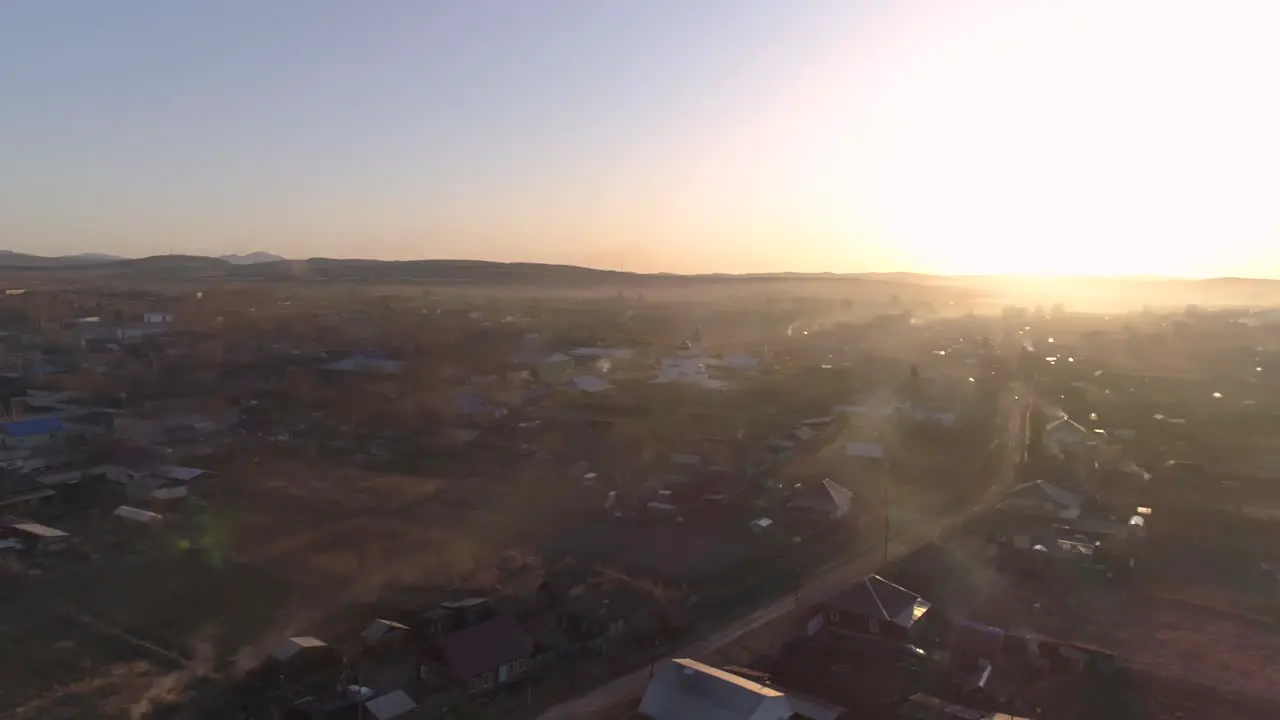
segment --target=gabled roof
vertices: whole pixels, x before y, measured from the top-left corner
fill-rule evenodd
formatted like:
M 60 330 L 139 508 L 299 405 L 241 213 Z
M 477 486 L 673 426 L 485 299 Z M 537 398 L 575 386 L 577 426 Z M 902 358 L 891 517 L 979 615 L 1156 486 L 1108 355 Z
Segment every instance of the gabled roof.
M 387 635 L 398 633 L 406 633 L 410 630 L 406 625 L 396 622 L 384 619 L 376 619 L 361 632 L 362 638 L 367 642 L 374 642 Z
M 830 479 L 825 479 L 820 483 L 816 483 L 805 488 L 795 495 L 789 503 L 789 507 L 811 509 L 832 512 L 842 515 L 848 512 L 852 504 L 853 493 Z
M 1059 513 L 1078 514 L 1085 500 L 1079 495 L 1042 480 L 1037 480 L 1015 487 L 1006 493 L 1003 505 L 1035 505 L 1047 509 L 1051 509 Z
M 0 431 L 11 437 L 29 437 L 56 433 L 62 431 L 66 426 L 61 418 L 31 418 L 24 420 L 18 420 L 0 424 Z
M 784 720 L 794 713 L 783 692 L 726 671 L 689 659 L 668 659 L 656 668 L 639 706 L 640 713 L 653 720 Z
M 827 605 L 838 610 L 855 613 L 871 619 L 895 623 L 903 627 L 909 627 L 929 609 L 930 605 L 918 595 L 876 575 L 869 575 L 859 581 L 852 587 L 827 601 Z
M 504 615 L 444 636 L 437 641 L 444 660 L 457 679 L 465 680 L 519 659 L 528 657 L 532 653 L 533 642 L 512 616 Z

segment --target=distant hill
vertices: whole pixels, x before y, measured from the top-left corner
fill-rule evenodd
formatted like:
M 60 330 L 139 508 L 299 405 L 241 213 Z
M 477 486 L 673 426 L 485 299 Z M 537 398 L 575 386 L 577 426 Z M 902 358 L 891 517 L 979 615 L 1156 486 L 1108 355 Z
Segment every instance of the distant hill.
M 283 257 L 270 253 L 262 251 L 257 251 L 241 255 L 235 254 L 221 255 L 218 259 L 226 261 L 236 265 L 249 265 L 273 262 L 280 262 L 286 260 Z
M 33 268 L 87 265 L 119 261 L 124 259 L 117 256 L 93 253 L 65 256 L 46 257 L 5 250 L 0 250 L 0 266 L 9 267 L 29 267 Z

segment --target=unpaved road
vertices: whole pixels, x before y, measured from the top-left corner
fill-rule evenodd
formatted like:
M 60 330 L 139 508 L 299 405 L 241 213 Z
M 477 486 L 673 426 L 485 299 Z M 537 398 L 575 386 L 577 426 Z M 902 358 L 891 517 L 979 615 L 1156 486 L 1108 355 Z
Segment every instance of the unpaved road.
M 778 600 L 733 623 L 674 652 L 673 657 L 705 657 L 766 624 L 785 618 L 793 612 L 807 608 L 847 588 L 851 582 L 878 570 L 884 562 L 883 546 L 877 545 L 866 548 L 850 559 L 823 571 L 805 583 L 797 593 Z M 1008 427 L 1003 455 L 987 496 L 979 504 L 969 508 L 957 508 L 955 512 L 925 527 L 898 524 L 898 536 L 890 540 L 889 559 L 896 559 L 933 540 L 992 501 L 1011 483 L 1026 442 L 1025 422 L 1028 393 L 1020 392 L 1016 394 L 1017 403 L 1008 416 L 1017 419 Z M 539 716 L 540 720 L 581 720 L 599 716 L 639 697 L 647 684 L 651 666 L 645 666 L 616 679 L 585 696 L 549 708 Z

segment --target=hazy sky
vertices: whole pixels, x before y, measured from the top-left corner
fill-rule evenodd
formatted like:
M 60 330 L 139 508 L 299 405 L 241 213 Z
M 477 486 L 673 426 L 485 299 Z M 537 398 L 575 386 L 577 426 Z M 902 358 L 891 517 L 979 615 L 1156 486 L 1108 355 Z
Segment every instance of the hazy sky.
M 796 270 L 1280 275 L 1280 28 L 1275 0 L 559 0 L 86 0 L 0 1 L 0 248 L 45 254 L 273 251 L 290 257 L 469 258 L 558 262 L 674 272 Z

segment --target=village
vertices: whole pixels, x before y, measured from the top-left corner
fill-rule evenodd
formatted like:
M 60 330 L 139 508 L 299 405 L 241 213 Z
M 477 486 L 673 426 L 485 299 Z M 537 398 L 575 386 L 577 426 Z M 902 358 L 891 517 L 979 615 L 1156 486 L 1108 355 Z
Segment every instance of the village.
M 1280 645 L 1275 629 L 1280 593 L 1275 557 L 1278 502 L 1265 425 L 1276 416 L 1270 377 L 1275 341 L 1268 313 L 1188 309 L 1111 318 L 1008 311 L 1005 324 L 1024 341 L 1026 378 L 1037 390 L 1019 482 L 939 538 L 788 614 L 767 633 L 695 658 L 679 657 L 657 662 L 633 711 L 619 710 L 599 717 L 688 718 L 894 718 L 990 720 L 1100 718 L 1266 718 L 1280 711 L 1275 669 Z
M 1269 342 L 1262 316 L 1193 311 L 1112 318 L 1036 308 L 985 314 L 939 310 L 968 296 L 905 285 L 851 299 L 832 288 L 722 291 L 651 289 L 592 294 L 447 291 L 302 283 L 209 283 L 193 287 L 10 290 L 0 301 L 6 420 L 0 424 L 0 504 L 6 647 L 0 705 L 23 717 L 111 717 L 378 718 L 575 716 L 575 700 L 628 673 L 643 680 L 603 717 L 693 718 L 838 717 L 1158 717 L 1225 692 L 1246 711 L 1270 712 L 1270 629 L 1276 599 L 1269 476 L 1241 430 L 1209 436 L 1244 412 L 1267 418 Z M 690 659 L 675 653 L 766 605 L 787 601 L 792 608 Z M 1139 687 L 1152 707 L 1114 715 L 1112 698 Z M 1161 359 L 1170 342 L 1205 337 L 1177 368 Z M 1226 634 L 1251 648 L 1205 659 Z M 1161 371 L 1126 368 L 1120 358 L 1156 358 Z M 1235 367 L 1224 366 L 1220 349 L 1249 346 Z M 702 705 L 722 691 L 729 712 Z

